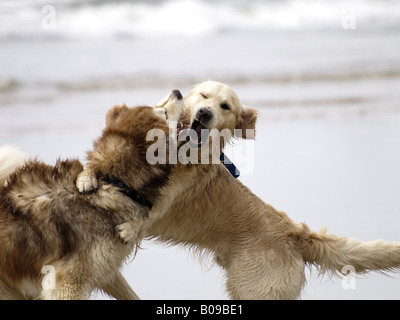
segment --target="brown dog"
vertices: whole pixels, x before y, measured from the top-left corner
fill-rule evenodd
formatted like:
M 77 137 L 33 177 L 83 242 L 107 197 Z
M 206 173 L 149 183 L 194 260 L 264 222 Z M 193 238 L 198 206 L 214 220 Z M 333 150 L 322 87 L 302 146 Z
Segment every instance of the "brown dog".
M 183 100 L 178 90 L 174 91 L 160 108 L 116 106 L 109 111 L 106 118 L 106 127 L 101 136 L 94 144 L 94 149 L 88 153 L 88 166 L 100 178 L 97 193 L 80 194 L 75 186 L 78 174 L 83 170 L 82 164 L 77 160 L 58 161 L 54 167 L 34 160 L 27 161 L 25 165 L 16 169 L 7 179 L 7 185 L 0 188 L 0 299 L 86 299 L 93 289 L 98 288 L 117 298 L 134 299 L 138 298 L 120 274 L 119 268 L 141 238 L 141 226 L 148 217 L 148 211 L 173 172 L 174 166 L 162 164 L 150 165 L 146 159 L 146 150 L 152 142 L 147 140 L 147 134 L 150 129 L 162 130 L 167 138 L 171 132 L 176 132 L 176 124 L 183 105 Z M 133 221 L 128 243 L 123 242 L 118 236 L 120 225 L 127 221 Z M 172 131 L 167 122 L 167 117 L 175 126 Z

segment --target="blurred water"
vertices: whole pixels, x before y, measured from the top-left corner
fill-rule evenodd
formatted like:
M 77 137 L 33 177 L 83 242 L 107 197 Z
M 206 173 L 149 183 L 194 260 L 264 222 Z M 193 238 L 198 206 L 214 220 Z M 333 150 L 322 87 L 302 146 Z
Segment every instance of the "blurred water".
M 93 0 L 84 2 L 77 0 L 55 0 L 50 4 L 44 0 L 29 1 L 25 0 L 3 0 L 0 5 L 0 37 L 5 38 L 51 38 L 80 39 L 133 37 L 140 38 L 146 37 L 185 36 L 194 36 L 241 31 L 272 30 L 276 31 L 287 30 L 334 30 L 340 27 L 350 28 L 356 25 L 364 29 L 379 28 L 398 28 L 400 24 L 400 5 L 398 0 L 338 0 L 334 1 L 324 0 L 224 0 L 216 2 L 209 0 L 149 0 L 119 1 Z M 54 34 L 44 32 L 43 28 L 57 28 Z M 54 25 L 48 15 L 56 14 Z
M 99 1 L 56 0 L 51 6 L 44 0 L 31 1 L 13 0 L 0 2 L 0 106 L 9 107 L 18 105 L 53 104 L 57 108 L 57 100 L 72 95 L 97 96 L 99 92 L 134 91 L 149 87 L 158 88 L 184 87 L 211 78 L 227 82 L 233 86 L 245 85 L 257 89 L 246 103 L 260 106 L 327 105 L 338 104 L 347 106 L 361 102 L 378 104 L 383 108 L 392 104 L 399 96 L 398 83 L 400 76 L 400 1 L 348 0 L 333 1 L 321 0 L 285 0 L 279 1 L 243 0 L 214 2 L 209 0 Z

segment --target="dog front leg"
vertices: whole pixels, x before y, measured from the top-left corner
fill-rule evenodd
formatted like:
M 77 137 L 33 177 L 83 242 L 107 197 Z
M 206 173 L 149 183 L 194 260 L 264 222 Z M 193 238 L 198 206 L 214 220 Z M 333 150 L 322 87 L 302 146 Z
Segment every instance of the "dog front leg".
M 86 169 L 80 173 L 77 178 L 76 185 L 76 186 L 80 193 L 88 193 L 94 191 L 98 188 L 98 181 L 96 176 L 94 172 L 90 169 Z
M 118 300 L 140 300 L 139 296 L 136 294 L 119 271 L 116 271 L 114 275 L 110 280 L 111 281 L 107 283 L 101 288 L 104 292 Z
M 136 221 L 133 220 L 117 225 L 115 229 L 118 235 L 121 242 L 121 243 L 126 244 L 137 244 L 141 237 L 139 236 L 140 228 L 143 224 L 143 221 Z

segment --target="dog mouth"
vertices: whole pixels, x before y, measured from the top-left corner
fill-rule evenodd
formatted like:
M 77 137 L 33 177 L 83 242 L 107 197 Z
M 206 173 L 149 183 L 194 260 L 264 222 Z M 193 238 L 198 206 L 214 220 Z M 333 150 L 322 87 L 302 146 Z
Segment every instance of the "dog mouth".
M 192 123 L 190 127 L 186 124 L 179 124 L 177 128 L 177 132 L 178 138 L 179 141 L 185 140 L 189 143 L 191 147 L 201 147 L 203 143 L 207 140 L 209 133 L 209 131 L 207 127 L 198 120 L 196 118 Z M 184 138 L 181 137 L 183 136 Z
M 192 122 L 192 124 L 189 133 L 190 140 L 189 140 L 191 144 L 192 145 L 196 147 L 201 147 L 202 145 L 207 139 L 209 132 L 208 128 L 200 121 L 196 119 Z
M 190 127 L 186 124 L 185 124 L 178 122 L 177 129 L 177 136 L 178 138 L 182 135 L 186 133 L 186 132 L 189 128 Z

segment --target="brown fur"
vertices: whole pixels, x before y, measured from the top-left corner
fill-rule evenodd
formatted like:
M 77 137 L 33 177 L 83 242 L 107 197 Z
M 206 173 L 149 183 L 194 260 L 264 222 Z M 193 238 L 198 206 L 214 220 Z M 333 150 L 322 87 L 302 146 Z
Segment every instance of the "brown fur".
M 162 129 L 165 133 L 167 138 L 169 134 L 169 127 L 165 121 L 161 122 L 159 116 L 152 112 L 153 107 L 143 107 L 130 109 L 125 106 L 121 107 L 117 106 L 110 111 L 107 117 L 107 126 L 102 136 L 94 145 L 94 150 L 88 152 L 87 159 L 88 163 L 86 168 L 92 171 L 95 175 L 100 177 L 109 175 L 112 171 L 121 181 L 139 191 L 151 201 L 157 197 L 159 188 L 163 186 L 167 181 L 173 167 L 168 164 L 159 164 L 156 166 L 149 165 L 146 159 L 146 152 L 149 146 L 155 142 L 146 140 L 148 130 L 153 129 Z M 167 143 L 164 152 L 169 149 Z M 114 120 L 116 112 L 118 121 Z M 167 151 L 165 156 L 169 157 Z
M 138 299 L 118 270 L 128 255 L 132 253 L 136 243 L 142 238 L 140 229 L 148 214 L 148 208 L 137 203 L 121 192 L 119 188 L 109 184 L 100 179 L 97 192 L 88 194 L 80 194 L 75 185 L 78 175 L 84 168 L 78 160 L 57 161 L 56 166 L 50 166 L 32 159 L 11 174 L 7 180 L 7 185 L 0 189 L 0 299 L 30 299 L 34 298 L 57 299 L 86 299 L 93 289 L 98 288 L 117 298 Z M 168 138 L 169 129 L 166 119 L 168 109 L 180 111 L 183 103 L 173 93 L 162 110 L 149 107 L 130 108 L 117 106 L 110 110 L 106 118 L 106 127 L 101 136 L 94 144 L 94 149 L 88 153 L 88 166 L 96 176 L 116 179 L 137 190 L 151 201 L 157 197 L 160 189 L 167 183 L 173 169 L 171 165 L 149 165 L 146 160 L 146 150 L 149 142 L 145 139 L 148 130 L 155 128 L 163 130 Z M 42 275 L 42 267 L 49 265 L 55 269 L 55 288 L 41 288 Z M 134 227 L 132 240 L 128 245 L 120 240 L 118 226 L 127 221 L 133 221 Z

